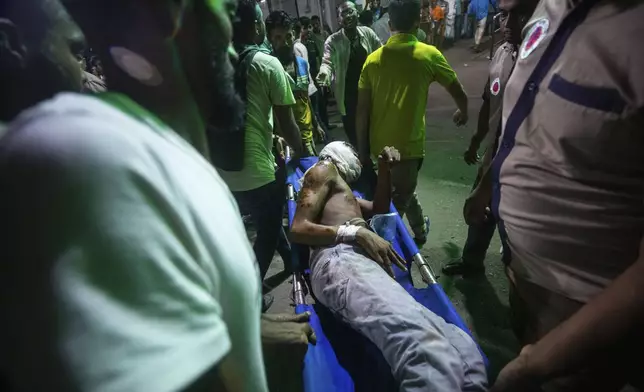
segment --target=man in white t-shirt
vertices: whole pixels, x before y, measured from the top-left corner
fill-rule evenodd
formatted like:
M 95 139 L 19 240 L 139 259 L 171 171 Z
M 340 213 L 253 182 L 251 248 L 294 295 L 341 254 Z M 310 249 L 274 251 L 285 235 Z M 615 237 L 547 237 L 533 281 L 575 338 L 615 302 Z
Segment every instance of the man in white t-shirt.
M 126 94 L 108 93 L 93 97 L 76 94 L 62 94 L 23 112 L 9 126 L 0 143 L 0 223 L 3 253 L 0 274 L 0 309 L 2 313 L 0 371 L 13 390 L 173 391 L 178 390 L 267 391 L 260 337 L 260 286 L 254 261 L 234 199 L 212 166 L 193 146 L 203 148 L 204 118 L 232 122 L 236 116 L 210 116 L 212 105 L 228 100 L 231 112 L 238 106 L 229 76 L 230 63 L 226 53 L 231 38 L 225 3 L 218 1 L 194 1 L 175 8 L 163 2 L 137 2 L 101 0 L 70 2 L 69 9 L 104 60 L 105 71 L 113 89 Z M 305 347 L 310 327 L 292 323 L 277 327 L 291 336 L 291 346 Z

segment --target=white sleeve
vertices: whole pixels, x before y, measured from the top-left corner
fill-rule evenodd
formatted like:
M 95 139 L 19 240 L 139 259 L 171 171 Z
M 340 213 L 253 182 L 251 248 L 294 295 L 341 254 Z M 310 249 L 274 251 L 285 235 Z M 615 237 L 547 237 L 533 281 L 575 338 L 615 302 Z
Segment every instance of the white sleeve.
M 302 57 L 302 58 L 308 62 L 308 52 L 305 46 L 305 45 L 300 42 L 296 43 L 295 43 L 294 47 L 296 56 Z
M 128 141 L 125 137 L 111 138 L 99 128 L 110 126 L 92 118 L 77 121 L 64 119 L 36 120 L 19 129 L 11 129 L 0 144 L 0 189 L 13 191 L 0 193 L 0 208 L 4 255 L 0 281 L 4 330 L 1 356 L 12 364 L 10 377 L 26 390 L 171 391 L 183 389 L 217 364 L 229 351 L 231 346 L 226 326 L 222 320 L 216 267 L 194 258 L 188 227 L 184 225 L 163 184 L 152 179 L 145 158 L 144 147 Z

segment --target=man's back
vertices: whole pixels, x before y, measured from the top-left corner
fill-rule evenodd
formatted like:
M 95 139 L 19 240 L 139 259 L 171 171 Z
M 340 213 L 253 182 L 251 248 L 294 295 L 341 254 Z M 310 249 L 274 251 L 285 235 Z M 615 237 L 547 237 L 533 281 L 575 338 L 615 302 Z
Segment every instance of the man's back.
M 242 379 L 226 380 L 244 391 L 266 390 L 260 348 L 260 295 L 255 262 L 233 198 L 209 163 L 175 133 L 123 96 L 112 96 L 133 110 L 129 116 L 96 98 L 65 93 L 26 112 L 13 123 L 0 143 L 0 174 L 3 251 L 2 289 L 3 333 L 2 365 L 12 364 L 11 371 L 6 372 L 19 390 L 142 390 L 167 391 L 185 389 L 215 366 L 246 374 Z
M 395 146 L 400 152 L 403 159 L 424 157 L 425 123 L 425 114 L 429 85 L 435 81 L 446 87 L 458 78 L 440 52 L 435 47 L 419 42 L 413 34 L 396 34 L 390 38 L 386 45 L 369 55 L 362 72 L 359 88 L 371 91 L 370 145 L 372 151 L 380 151 L 386 146 Z
M 249 68 L 246 85 L 247 94 L 246 111 L 244 169 L 237 172 L 228 172 L 220 170 L 220 174 L 232 191 L 245 191 L 258 188 L 275 180 L 275 163 L 272 151 L 273 119 L 273 106 L 287 106 L 295 103 L 291 89 L 283 67 L 277 58 L 262 52 L 257 52 Z

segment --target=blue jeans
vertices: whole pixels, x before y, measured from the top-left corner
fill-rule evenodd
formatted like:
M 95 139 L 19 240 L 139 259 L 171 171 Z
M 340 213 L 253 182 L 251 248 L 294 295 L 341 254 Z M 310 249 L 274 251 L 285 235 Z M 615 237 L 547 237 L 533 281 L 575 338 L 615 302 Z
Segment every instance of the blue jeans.
M 476 345 L 470 336 L 420 304 L 410 295 L 375 262 L 366 256 L 360 248 L 347 244 L 340 244 L 336 246 L 314 250 L 311 260 L 311 286 L 316 298 L 336 315 L 375 344 L 382 353 L 390 367 L 394 378 L 400 385 L 400 391 L 411 392 L 431 391 L 435 392 L 474 391 L 487 391 L 487 377 L 483 359 Z
M 253 247 L 258 264 L 262 281 L 266 275 L 276 250 L 278 251 L 286 266 L 290 265 L 290 247 L 283 229 L 282 222 L 285 200 L 285 184 L 278 175 L 277 180 L 258 188 L 247 191 L 233 193 L 239 204 L 244 206 L 245 210 L 249 212 L 257 233 L 256 239 Z

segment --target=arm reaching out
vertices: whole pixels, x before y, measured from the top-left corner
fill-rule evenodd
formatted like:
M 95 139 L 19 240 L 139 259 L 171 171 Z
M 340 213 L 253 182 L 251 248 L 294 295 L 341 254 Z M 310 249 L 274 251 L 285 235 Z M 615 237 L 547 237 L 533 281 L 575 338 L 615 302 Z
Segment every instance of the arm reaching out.
M 324 51 L 322 61 L 318 75 L 316 77 L 317 82 L 322 86 L 326 87 L 330 85 L 330 78 L 334 71 L 334 65 L 332 60 L 334 56 L 335 49 L 331 43 L 332 37 L 330 36 L 325 42 L 324 47 Z

